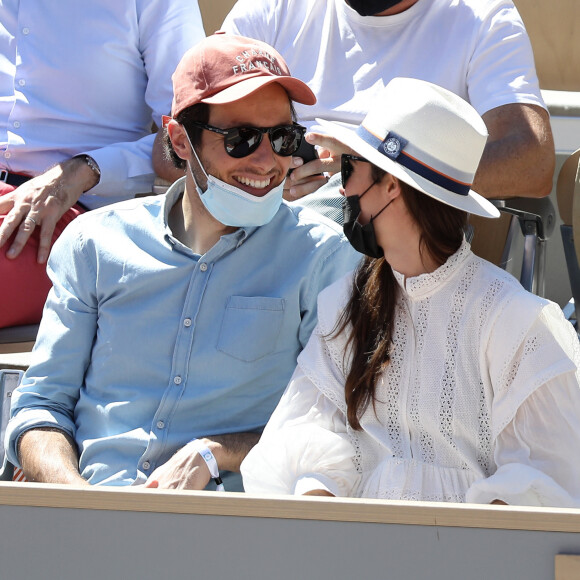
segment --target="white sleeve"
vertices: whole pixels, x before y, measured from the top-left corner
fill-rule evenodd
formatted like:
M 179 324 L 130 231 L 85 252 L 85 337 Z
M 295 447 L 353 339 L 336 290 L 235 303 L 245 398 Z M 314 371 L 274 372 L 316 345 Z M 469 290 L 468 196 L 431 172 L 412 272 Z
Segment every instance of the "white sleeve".
M 475 482 L 465 495 L 468 502 L 487 503 L 499 498 L 509 504 L 538 506 L 571 507 L 580 505 L 580 462 L 577 457 L 580 443 L 580 344 L 573 328 L 564 318 L 558 305 L 539 300 L 531 295 L 522 294 L 515 300 L 505 300 L 504 308 L 495 323 L 489 350 L 492 354 L 489 367 L 494 387 L 494 398 L 492 410 L 492 432 L 496 471 L 487 478 Z M 507 336 L 515 336 L 514 340 L 506 340 Z
M 235 34 L 257 39 L 269 44 L 275 47 L 275 37 L 278 33 L 279 19 L 277 15 L 279 6 L 279 3 L 266 0 L 237 0 L 230 12 L 226 17 L 222 25 L 221 30 L 231 34 Z
M 315 387 L 298 366 L 279 404 L 268 423 L 260 440 L 242 463 L 241 470 L 245 491 L 250 493 L 287 494 L 301 495 L 312 490 L 321 489 L 341 497 L 354 495 L 360 477 L 353 463 L 354 450 L 346 431 L 345 417 L 341 411 Z M 312 340 L 319 340 L 314 335 Z
M 580 391 L 576 377 L 572 372 L 544 384 L 528 397 L 518 410 L 513 421 L 504 428 L 496 441 L 495 456 L 497 471 L 489 477 L 475 482 L 467 492 L 466 501 L 476 503 L 488 503 L 498 498 L 509 504 L 520 505 L 563 507 L 580 507 Z
M 496 107 L 513 103 L 534 104 L 545 108 L 539 86 L 531 43 L 523 22 L 517 10 L 512 3 L 500 1 L 482 19 L 477 36 L 473 41 L 474 47 L 469 62 L 467 78 L 469 101 L 481 115 Z
M 137 2 L 139 14 L 139 48 L 147 78 L 144 93 L 144 102 L 152 111 L 152 122 L 158 127 L 162 126 L 161 117 L 170 113 L 172 98 L 172 87 L 171 76 L 186 50 L 205 37 L 201 16 L 197 0 L 141 0 Z M 108 198 L 112 201 L 129 198 L 138 193 L 146 193 L 151 191 L 154 175 L 152 160 L 153 135 L 148 135 L 136 141 L 115 143 L 95 150 L 85 152 L 93 157 L 99 166 L 101 173 L 101 180 L 87 195 Z M 135 103 L 135 107 L 143 107 L 143 103 Z M 94 204 L 87 200 L 87 205 L 92 208 Z

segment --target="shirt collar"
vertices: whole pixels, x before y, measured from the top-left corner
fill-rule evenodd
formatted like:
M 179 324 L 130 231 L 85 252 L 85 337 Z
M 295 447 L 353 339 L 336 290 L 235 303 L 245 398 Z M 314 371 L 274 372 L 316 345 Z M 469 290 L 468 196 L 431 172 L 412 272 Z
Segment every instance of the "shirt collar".
M 410 299 L 424 299 L 436 291 L 450 280 L 461 267 L 471 254 L 470 246 L 468 242 L 464 239 L 459 249 L 451 256 L 447 260 L 444 264 L 432 272 L 409 278 L 398 272 L 393 270 L 394 275 L 403 292 L 408 295 Z

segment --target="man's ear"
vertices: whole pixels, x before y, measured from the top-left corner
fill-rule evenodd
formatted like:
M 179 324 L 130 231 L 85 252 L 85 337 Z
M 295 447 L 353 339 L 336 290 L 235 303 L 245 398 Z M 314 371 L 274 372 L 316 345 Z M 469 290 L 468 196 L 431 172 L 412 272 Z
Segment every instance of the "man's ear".
M 183 125 L 172 119 L 167 125 L 166 128 L 174 150 L 178 157 L 185 160 L 189 159 L 191 155 L 191 148 L 187 134 Z

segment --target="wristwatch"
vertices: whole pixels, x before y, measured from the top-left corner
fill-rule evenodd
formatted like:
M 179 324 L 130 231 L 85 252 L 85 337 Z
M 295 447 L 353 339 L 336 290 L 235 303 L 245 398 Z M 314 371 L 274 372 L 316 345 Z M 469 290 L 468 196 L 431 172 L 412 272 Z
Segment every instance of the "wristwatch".
M 97 184 L 100 180 L 101 174 L 100 168 L 94 159 L 90 156 L 86 154 L 81 154 L 73 157 L 73 159 L 81 159 L 85 161 L 85 162 L 97 177 Z

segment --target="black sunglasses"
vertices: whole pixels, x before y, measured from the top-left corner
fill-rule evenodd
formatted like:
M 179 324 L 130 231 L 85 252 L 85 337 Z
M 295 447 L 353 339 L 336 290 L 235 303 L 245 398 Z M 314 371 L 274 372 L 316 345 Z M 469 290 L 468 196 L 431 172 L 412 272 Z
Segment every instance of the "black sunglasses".
M 341 175 L 342 187 L 345 188 L 348 180 L 352 174 L 354 169 L 352 161 L 360 161 L 370 163 L 367 159 L 359 156 L 348 154 L 342 154 L 341 159 Z
M 278 155 L 286 157 L 294 154 L 301 144 L 306 128 L 298 124 L 282 125 L 271 127 L 236 127 L 228 129 L 224 129 L 194 121 L 187 124 L 203 129 L 217 133 L 224 136 L 224 146 L 228 155 L 235 158 L 242 158 L 251 154 L 259 147 L 264 134 L 268 134 L 273 151 Z

